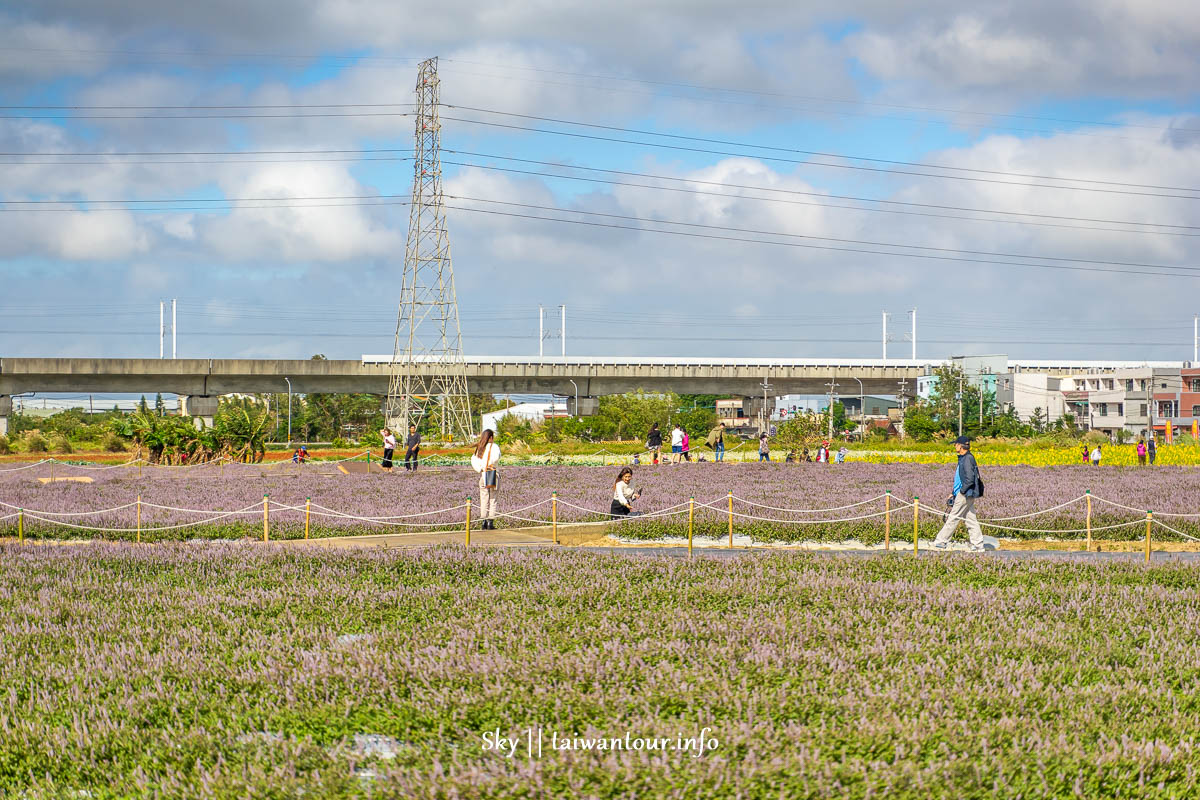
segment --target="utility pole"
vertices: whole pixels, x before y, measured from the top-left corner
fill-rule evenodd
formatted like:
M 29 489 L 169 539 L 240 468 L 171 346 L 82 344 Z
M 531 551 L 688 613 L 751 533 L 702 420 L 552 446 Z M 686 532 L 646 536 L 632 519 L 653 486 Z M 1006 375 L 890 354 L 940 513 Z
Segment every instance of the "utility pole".
M 911 357 L 914 362 L 917 358 L 917 309 L 913 308 L 910 312 L 911 320 L 911 333 L 912 353 Z
M 177 359 L 177 330 L 176 323 L 177 319 L 176 308 L 177 300 L 173 298 L 171 302 L 172 316 L 172 324 L 171 328 L 172 332 L 172 359 Z
M 883 360 L 888 361 L 888 312 L 883 312 Z
M 828 419 L 828 437 L 831 441 L 834 435 L 833 422 L 833 407 L 834 389 L 836 386 L 836 369 L 829 384 Z
M 160 300 L 160 359 L 163 359 L 165 355 L 165 331 L 164 302 Z
M 285 377 L 284 379 L 288 387 L 288 406 L 287 435 L 288 445 L 290 449 L 292 438 L 292 388 L 289 377 Z
M 561 313 L 560 326 L 561 356 L 565 358 L 566 351 L 565 321 L 566 317 L 565 304 L 560 306 L 560 315 Z
M 772 386 L 768 383 L 768 379 L 765 375 L 761 385 L 763 390 L 763 403 L 762 420 L 760 432 L 769 433 L 768 426 L 769 417 L 768 404 L 768 393 Z
M 1195 366 L 1200 360 L 1200 315 L 1194 315 L 1194 332 L 1193 355 L 1193 365 Z
M 544 309 L 539 303 L 539 358 L 543 356 L 544 330 Z
M 958 397 L 958 435 L 962 437 L 963 433 L 963 371 L 960 370 Z

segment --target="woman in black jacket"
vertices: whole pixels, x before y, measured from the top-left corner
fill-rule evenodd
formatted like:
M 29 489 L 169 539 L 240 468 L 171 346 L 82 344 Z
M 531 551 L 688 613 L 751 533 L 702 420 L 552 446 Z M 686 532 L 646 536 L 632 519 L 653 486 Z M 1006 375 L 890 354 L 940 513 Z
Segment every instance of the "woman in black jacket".
M 648 451 L 653 454 L 653 463 L 658 464 L 662 445 L 662 435 L 657 422 L 654 422 L 648 434 L 646 445 Z

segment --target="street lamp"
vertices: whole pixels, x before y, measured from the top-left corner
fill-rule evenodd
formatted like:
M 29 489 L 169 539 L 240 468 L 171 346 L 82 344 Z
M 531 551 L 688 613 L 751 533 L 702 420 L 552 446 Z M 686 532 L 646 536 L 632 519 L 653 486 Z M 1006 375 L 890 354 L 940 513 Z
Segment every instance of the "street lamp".
M 575 397 L 576 403 L 574 416 L 580 416 L 579 401 L 579 394 L 578 387 L 575 381 L 571 379 L 568 379 L 572 384 L 575 389 Z
M 289 449 L 292 443 L 291 434 L 292 394 L 292 389 L 289 378 L 283 377 L 288 386 L 288 429 L 287 436 Z

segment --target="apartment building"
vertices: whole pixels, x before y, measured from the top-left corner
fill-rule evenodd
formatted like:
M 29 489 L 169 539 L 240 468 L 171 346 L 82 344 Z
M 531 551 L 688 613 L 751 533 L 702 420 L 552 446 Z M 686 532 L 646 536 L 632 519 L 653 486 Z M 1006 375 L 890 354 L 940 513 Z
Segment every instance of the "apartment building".
M 1065 404 L 1061 388 L 1061 379 L 1044 373 L 1019 373 L 1009 372 L 997 377 L 996 398 L 999 407 L 1003 409 L 1014 408 L 1020 420 L 1024 422 L 1030 422 L 1038 410 L 1044 420 L 1052 422 L 1065 414 Z
M 1200 417 L 1200 367 L 1185 362 L 1185 367 L 1176 373 L 1156 377 L 1153 388 L 1154 431 L 1163 438 L 1191 433 Z
M 1122 430 L 1132 436 L 1145 436 L 1152 426 L 1162 436 L 1168 421 L 1177 429 L 1190 429 L 1193 419 L 1200 417 L 1200 368 L 1179 370 L 1146 366 L 1085 373 L 1058 378 L 1043 373 L 1013 372 L 1000 376 L 997 386 L 997 399 L 1002 409 L 1015 408 L 1020 419 L 1028 423 L 1039 407 L 1052 422 L 1064 414 L 1072 414 L 1078 427 L 1102 432 L 1114 438 Z

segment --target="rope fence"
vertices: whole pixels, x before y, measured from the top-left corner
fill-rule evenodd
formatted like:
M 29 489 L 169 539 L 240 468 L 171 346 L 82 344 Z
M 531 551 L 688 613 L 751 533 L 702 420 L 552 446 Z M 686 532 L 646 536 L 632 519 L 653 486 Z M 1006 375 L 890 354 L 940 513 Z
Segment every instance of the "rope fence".
M 790 508 L 760 503 L 728 492 L 725 496 L 706 501 L 689 500 L 649 512 L 615 516 L 608 510 L 591 508 L 559 498 L 556 494 L 523 507 L 496 513 L 493 518 L 526 524 L 503 529 L 513 531 L 552 527 L 554 542 L 558 542 L 558 529 L 611 523 L 615 529 L 633 523 L 677 518 L 686 514 L 689 552 L 696 532 L 697 511 L 704 515 L 703 524 L 719 520 L 726 522 L 729 546 L 733 547 L 735 521 L 780 526 L 838 525 L 882 519 L 885 526 L 884 549 L 889 549 L 893 523 L 907 527 L 909 518 L 896 515 L 911 510 L 914 551 L 919 547 L 920 514 L 926 515 L 926 524 L 947 520 L 947 510 L 931 507 L 914 497 L 908 502 L 889 492 L 849 504 L 824 508 Z M 139 543 L 143 534 L 175 531 L 247 516 L 262 516 L 262 540 L 270 541 L 271 514 L 303 514 L 305 539 L 310 538 L 312 517 L 354 522 L 391 529 L 413 529 L 398 533 L 417 535 L 462 531 L 470 543 L 472 500 L 433 510 L 393 515 L 362 515 L 336 509 L 306 499 L 303 505 L 282 503 L 265 496 L 262 502 L 234 510 L 189 508 L 148 502 L 139 495 L 135 501 L 107 508 L 84 511 L 59 511 L 24 508 L 0 500 L 0 510 L 7 510 L 0 521 L 16 520 L 19 540 L 24 540 L 26 520 L 50 527 L 103 534 L 135 534 Z M 1200 537 L 1165 523 L 1160 517 L 1192 519 L 1200 514 L 1178 513 L 1158 514 L 1087 493 L 1057 505 L 1016 516 L 977 520 L 982 528 L 1014 534 L 1032 534 L 1056 538 L 1086 534 L 1086 550 L 1093 549 L 1093 534 L 1145 526 L 1146 557 L 1149 561 L 1153 525 L 1184 540 L 1200 542 Z M 1003 524 L 1052 514 L 1087 500 L 1086 526 L 1073 528 L 1033 528 Z M 1145 516 L 1138 519 L 1093 525 L 1093 501 Z M 136 526 L 82 524 L 84 519 L 99 521 L 112 514 L 128 513 L 131 508 L 136 510 Z M 143 519 L 143 511 L 203 516 L 204 519 L 156 524 Z M 586 519 L 559 519 L 560 508 L 582 513 Z M 549 518 L 532 516 L 527 513 L 550 504 Z M 883 500 L 884 510 L 862 509 Z M 339 538 L 335 533 L 318 538 Z M 746 510 L 734 510 L 737 503 Z M 852 513 L 859 508 L 868 513 Z M 850 516 L 835 516 L 850 511 Z

